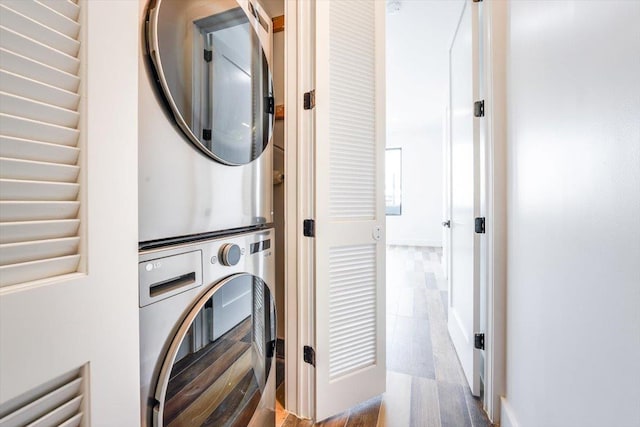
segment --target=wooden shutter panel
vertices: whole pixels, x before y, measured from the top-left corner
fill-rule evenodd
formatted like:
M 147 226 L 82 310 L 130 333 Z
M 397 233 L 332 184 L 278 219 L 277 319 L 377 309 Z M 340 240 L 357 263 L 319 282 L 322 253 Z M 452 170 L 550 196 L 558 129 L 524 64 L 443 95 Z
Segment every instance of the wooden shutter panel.
M 79 6 L 71 0 L 0 0 L 0 287 L 71 273 L 77 271 L 80 258 L 78 183 L 79 169 L 78 165 L 80 61 L 78 57 L 80 46 Z

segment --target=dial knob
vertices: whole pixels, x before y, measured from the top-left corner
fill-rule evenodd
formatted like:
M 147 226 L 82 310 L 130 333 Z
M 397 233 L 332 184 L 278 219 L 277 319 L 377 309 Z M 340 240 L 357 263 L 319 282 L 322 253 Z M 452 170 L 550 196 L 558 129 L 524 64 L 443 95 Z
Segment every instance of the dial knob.
M 236 265 L 240 261 L 241 255 L 241 248 L 236 244 L 224 244 L 220 249 L 219 254 L 219 258 L 221 263 L 226 266 L 232 266 Z

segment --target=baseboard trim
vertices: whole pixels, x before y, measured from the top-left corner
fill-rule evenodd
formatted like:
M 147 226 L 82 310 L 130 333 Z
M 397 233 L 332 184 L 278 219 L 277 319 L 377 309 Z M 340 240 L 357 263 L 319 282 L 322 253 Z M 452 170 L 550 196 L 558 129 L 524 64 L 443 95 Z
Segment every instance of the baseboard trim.
M 501 397 L 500 412 L 500 427 L 520 427 L 516 419 L 512 408 L 507 401 L 505 397 Z

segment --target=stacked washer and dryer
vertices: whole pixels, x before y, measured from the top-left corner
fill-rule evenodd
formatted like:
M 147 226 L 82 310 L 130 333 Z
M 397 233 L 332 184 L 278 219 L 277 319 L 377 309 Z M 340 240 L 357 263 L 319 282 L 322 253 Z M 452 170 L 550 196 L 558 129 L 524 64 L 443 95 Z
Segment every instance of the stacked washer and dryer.
M 139 84 L 139 282 L 142 426 L 274 426 L 275 372 L 274 239 L 272 201 L 272 135 L 274 107 L 270 62 L 271 20 L 255 0 L 151 0 L 141 18 L 142 39 Z

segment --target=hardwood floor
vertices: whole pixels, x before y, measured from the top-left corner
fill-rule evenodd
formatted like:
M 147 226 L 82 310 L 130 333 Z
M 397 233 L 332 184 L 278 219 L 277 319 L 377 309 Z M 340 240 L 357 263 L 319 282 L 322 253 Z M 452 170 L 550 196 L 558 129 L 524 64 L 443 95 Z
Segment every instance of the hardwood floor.
M 309 427 L 313 426 L 338 427 L 485 427 L 492 426 L 482 409 L 482 402 L 470 393 L 447 331 L 447 282 L 444 277 L 441 265 L 442 252 L 440 248 L 389 246 L 387 250 L 387 386 L 385 395 L 366 402 L 324 422 L 314 424 L 307 420 L 301 420 L 284 411 L 281 404 L 277 404 L 276 426 L 287 427 Z M 278 360 L 278 398 L 281 403 L 284 395 L 283 372 L 283 362 Z

